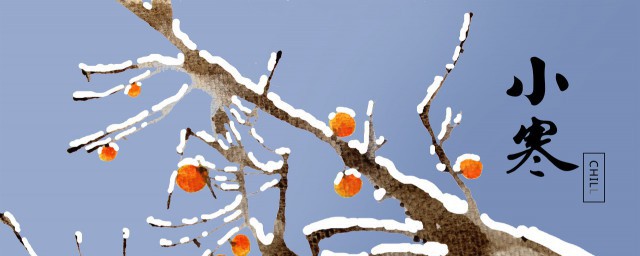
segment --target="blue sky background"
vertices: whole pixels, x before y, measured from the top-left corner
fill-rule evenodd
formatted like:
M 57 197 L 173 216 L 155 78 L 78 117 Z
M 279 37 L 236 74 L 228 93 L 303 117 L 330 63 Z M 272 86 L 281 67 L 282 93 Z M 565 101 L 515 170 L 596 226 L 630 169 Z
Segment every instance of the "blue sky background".
M 638 133 L 638 38 L 637 1 L 487 1 L 408 1 L 402 4 L 386 1 L 325 1 L 317 3 L 290 1 L 174 1 L 174 15 L 199 48 L 225 58 L 247 77 L 258 80 L 272 51 L 284 50 L 271 89 L 291 105 L 306 110 L 322 120 L 339 105 L 354 108 L 359 127 L 353 137 L 360 139 L 368 99 L 374 99 L 375 131 L 390 140 L 377 154 L 392 159 L 402 172 L 431 180 L 446 192 L 463 196 L 451 177 L 435 170 L 436 158 L 429 155 L 428 135 L 415 111 L 434 75 L 442 75 L 456 44 L 464 12 L 475 12 L 464 54 L 433 105 L 431 117 L 439 125 L 447 106 L 464 113 L 462 122 L 444 148 L 451 158 L 470 152 L 481 156 L 485 171 L 479 179 L 467 182 L 482 212 L 488 213 L 493 219 L 515 225 L 534 226 L 597 255 L 628 255 L 638 250 Z M 145 81 L 141 96 L 134 100 L 119 93 L 100 101 L 74 102 L 70 95 L 77 90 L 103 91 L 126 81 L 140 72 L 95 77 L 88 84 L 78 69 L 78 63 L 117 63 L 153 53 L 176 56 L 177 52 L 160 34 L 114 1 L 10 1 L 0 11 L 0 143 L 0 211 L 11 211 L 22 225 L 23 233 L 40 255 L 75 255 L 74 231 L 84 232 L 83 254 L 90 255 L 120 254 L 122 226 L 130 228 L 129 255 L 201 255 L 205 248 L 212 248 L 227 228 L 203 241 L 203 249 L 190 245 L 162 249 L 157 241 L 164 237 L 175 241 L 218 226 L 211 222 L 191 228 L 165 230 L 149 227 L 145 220 L 149 215 L 178 222 L 183 218 L 212 212 L 229 203 L 235 195 L 225 195 L 213 202 L 207 192 L 190 195 L 176 190 L 170 211 L 165 209 L 168 178 L 181 158 L 175 153 L 180 128 L 190 127 L 199 130 L 209 128 L 209 97 L 200 91 L 192 91 L 167 118 L 120 143 L 120 153 L 115 161 L 103 164 L 95 154 L 66 154 L 67 142 L 125 120 L 176 92 L 188 77 L 168 71 Z M 343 165 L 331 148 L 304 132 L 261 113 L 257 129 L 271 147 L 287 146 L 291 148 L 286 241 L 300 255 L 310 254 L 302 229 L 307 224 L 331 216 L 405 219 L 397 200 L 374 201 L 372 187 L 366 180 L 361 193 L 348 200 L 334 194 L 332 181 Z M 531 116 L 554 121 L 559 131 L 545 147 L 555 157 L 581 166 L 573 172 L 561 172 L 544 159 L 539 165 L 530 160 L 512 175 L 504 172 L 516 164 L 505 156 L 525 149 L 511 140 L 521 125 L 530 126 Z M 583 204 L 582 199 L 582 152 L 606 152 L 607 203 Z M 356 233 L 335 236 L 320 243 L 323 249 L 353 253 L 365 251 L 382 242 L 410 242 L 404 236 L 373 233 Z M 505 95 L 516 75 L 524 82 L 526 95 L 532 88 L 530 57 L 537 56 L 546 61 L 547 92 L 541 105 L 531 106 L 526 98 Z M 277 205 L 277 192 L 270 190 L 250 199 L 251 214 L 259 218 L 270 232 Z M 8 227 L 0 227 L 0 250 L 4 256 L 26 254 Z M 227 165 L 220 156 L 197 141 L 190 141 L 185 156 L 203 155 L 220 166 Z M 559 72 L 569 79 L 569 90 L 559 92 L 553 77 Z M 272 177 L 250 177 L 249 185 L 255 189 Z M 251 145 L 260 159 L 273 160 L 277 157 Z M 536 167 L 547 175 L 540 179 L 527 172 Z M 231 254 L 228 244 L 217 252 Z

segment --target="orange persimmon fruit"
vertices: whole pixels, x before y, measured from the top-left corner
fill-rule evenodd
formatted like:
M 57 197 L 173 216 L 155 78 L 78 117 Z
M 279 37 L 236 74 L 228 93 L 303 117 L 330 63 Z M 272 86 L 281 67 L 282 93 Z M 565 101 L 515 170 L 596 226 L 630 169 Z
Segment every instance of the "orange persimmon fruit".
M 141 87 L 139 83 L 137 82 L 135 82 L 131 84 L 130 87 L 127 92 L 127 95 L 133 98 L 137 97 L 140 93 L 141 91 Z
M 347 198 L 353 197 L 354 196 L 359 193 L 362 187 L 362 180 L 358 177 L 352 174 L 348 175 L 344 175 L 340 181 L 336 186 L 334 183 L 334 189 L 336 193 L 342 197 Z
M 354 119 L 351 115 L 342 112 L 338 112 L 329 122 L 331 130 L 339 137 L 346 137 L 352 135 L 355 130 L 356 124 Z
M 246 235 L 240 234 L 234 237 L 231 241 L 232 251 L 235 256 L 245 256 L 249 254 L 250 250 L 250 243 L 249 239 Z
M 178 169 L 178 173 L 176 178 L 176 182 L 179 187 L 186 192 L 191 193 L 197 192 L 201 190 L 207 183 L 208 175 L 208 171 L 205 167 L 190 165 L 183 165 Z
M 117 155 L 117 150 L 113 147 L 109 145 L 105 145 L 98 149 L 99 157 L 102 161 L 108 162 L 114 160 Z
M 470 159 L 466 159 L 460 163 L 460 172 L 461 170 L 463 176 L 468 179 L 476 179 L 481 175 L 483 167 L 482 162 Z

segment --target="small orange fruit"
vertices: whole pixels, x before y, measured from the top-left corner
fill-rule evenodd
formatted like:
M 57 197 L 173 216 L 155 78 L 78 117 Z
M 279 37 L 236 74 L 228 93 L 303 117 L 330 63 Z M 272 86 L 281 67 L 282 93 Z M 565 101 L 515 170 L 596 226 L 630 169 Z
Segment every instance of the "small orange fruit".
M 358 177 L 352 174 L 349 175 L 344 175 L 340 181 L 338 185 L 334 184 L 334 189 L 336 193 L 342 197 L 347 198 L 353 197 L 354 196 L 360 192 L 362 185 L 362 180 Z
M 114 160 L 117 155 L 117 150 L 113 147 L 110 145 L 105 145 L 98 149 L 99 157 L 102 161 L 108 162 Z
M 355 130 L 356 124 L 354 118 L 350 115 L 346 113 L 339 112 L 331 119 L 329 123 L 332 130 L 338 137 L 346 137 L 352 135 Z
M 176 182 L 180 188 L 189 193 L 199 192 L 207 183 L 208 176 L 208 172 L 206 168 L 202 167 L 198 167 L 193 165 L 183 165 L 178 169 L 178 173 L 176 178 Z
M 133 98 L 137 97 L 140 93 L 141 91 L 141 87 L 139 83 L 137 82 L 135 82 L 131 84 L 129 90 L 128 88 L 127 95 L 128 95 Z
M 246 235 L 240 234 L 234 237 L 231 241 L 232 251 L 235 256 L 245 256 L 249 254 L 250 250 L 250 243 L 249 239 Z
M 463 176 L 468 179 L 475 179 L 479 177 L 481 175 L 483 167 L 482 162 L 470 159 L 466 159 L 460 163 L 460 172 L 461 170 Z

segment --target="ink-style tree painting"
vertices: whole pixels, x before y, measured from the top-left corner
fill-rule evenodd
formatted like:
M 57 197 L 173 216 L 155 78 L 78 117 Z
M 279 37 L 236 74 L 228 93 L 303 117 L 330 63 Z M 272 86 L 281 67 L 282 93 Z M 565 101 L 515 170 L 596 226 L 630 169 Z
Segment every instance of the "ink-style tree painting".
M 167 188 L 166 208 L 170 209 L 173 201 L 185 198 L 174 196 L 175 191 L 210 194 L 211 210 L 198 216 L 173 216 L 173 220 L 155 217 L 166 214 L 159 212 L 150 213 L 146 221 L 152 228 L 165 230 L 196 226 L 203 231 L 184 237 L 158 237 L 160 247 L 197 246 L 204 255 L 217 255 L 221 247 L 230 247 L 234 255 L 346 255 L 322 245 L 322 241 L 359 232 L 378 232 L 405 235 L 405 243 L 383 243 L 371 248 L 352 248 L 362 252 L 355 255 L 592 255 L 580 247 L 534 227 L 514 226 L 494 220 L 482 210 L 482 202 L 475 202 L 472 191 L 464 182 L 482 178 L 484 166 L 480 156 L 472 152 L 456 155 L 447 154 L 445 141 L 456 135 L 456 128 L 462 124 L 462 110 L 438 107 L 455 103 L 437 101 L 439 92 L 447 89 L 446 82 L 463 60 L 465 46 L 473 43 L 473 19 L 483 19 L 470 12 L 460 14 L 461 27 L 456 45 L 442 51 L 452 51 L 451 60 L 432 78 L 431 71 L 425 71 L 424 80 L 428 83 L 423 100 L 416 103 L 416 114 L 425 128 L 425 146 L 439 163 L 435 167 L 424 166 L 451 178 L 463 193 L 464 199 L 440 190 L 436 184 L 424 178 L 403 174 L 392 160 L 377 153 L 391 137 L 376 133 L 374 101 L 355 103 L 368 106 L 363 114 L 341 105 L 326 118 L 305 111 L 303 106 L 294 106 L 281 97 L 271 81 L 278 75 L 278 64 L 286 61 L 286 52 L 276 50 L 265 54 L 265 74 L 254 82 L 212 49 L 202 49 L 182 30 L 189 27 L 174 16 L 172 2 L 168 0 L 118 0 L 120 4 L 159 33 L 178 50 L 177 54 L 151 54 L 112 64 L 79 64 L 81 75 L 90 83 L 94 77 L 121 73 L 129 75 L 131 79 L 104 91 L 77 90 L 72 95 L 78 105 L 108 97 L 139 97 L 149 85 L 145 80 L 163 72 L 185 73 L 189 79 L 176 88 L 176 92 L 154 105 L 141 107 L 142 111 L 130 113 L 130 118 L 113 122 L 105 127 L 92 127 L 97 132 L 81 135 L 69 142 L 68 153 L 87 152 L 105 162 L 117 161 L 121 149 L 132 143 L 141 143 L 134 136 L 164 119 L 190 93 L 204 93 L 211 97 L 211 116 L 193 116 L 189 118 L 207 118 L 212 122 L 210 127 L 184 127 L 178 134 L 166 135 L 169 140 L 179 139 L 175 150 L 181 159 L 166 170 Z M 301 171 L 305 166 L 289 165 L 289 159 L 296 157 L 296 152 L 287 147 L 287 141 L 269 141 L 256 126 L 265 115 L 310 134 L 317 139 L 309 142 L 329 146 L 344 165 L 344 169 L 335 171 L 336 179 L 320 181 L 333 184 L 336 194 L 346 200 L 360 200 L 356 196 L 364 186 L 374 187 L 374 200 L 394 200 L 399 206 L 396 219 L 375 219 L 365 215 L 358 217 L 328 216 L 310 223 L 302 230 L 287 229 L 287 196 L 290 173 Z M 259 219 L 252 215 L 252 196 L 270 191 L 278 191 L 276 219 Z M 11 229 L 30 255 L 36 255 L 14 215 L 5 211 L 0 217 L 5 225 Z M 295 251 L 286 244 L 285 232 L 306 237 L 310 251 Z M 263 175 L 269 180 L 259 187 L 250 187 L 246 181 Z M 196 143 L 206 145 L 215 151 L 191 152 L 189 146 Z M 123 230 L 123 255 L 125 255 L 130 231 L 126 226 Z M 445 111 L 445 120 L 432 120 L 430 112 Z M 81 254 L 82 235 L 80 231 L 75 234 L 77 250 Z M 212 152 L 224 158 L 226 162 L 209 161 Z M 271 155 L 269 159 L 259 159 L 255 150 L 261 150 L 260 155 Z M 226 202 L 219 198 L 223 194 L 234 200 Z M 348 139 L 352 135 L 360 139 Z M 95 63 L 101 60 L 86 60 Z

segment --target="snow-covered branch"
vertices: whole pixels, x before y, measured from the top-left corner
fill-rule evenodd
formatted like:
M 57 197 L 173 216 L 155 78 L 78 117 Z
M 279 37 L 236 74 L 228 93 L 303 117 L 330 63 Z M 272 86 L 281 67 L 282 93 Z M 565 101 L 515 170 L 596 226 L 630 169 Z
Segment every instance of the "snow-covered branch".
M 26 250 L 30 256 L 37 256 L 37 255 L 32 247 L 29 242 L 27 238 L 22 236 L 20 232 L 21 232 L 21 228 L 20 224 L 13 215 L 8 211 L 4 211 L 6 212 L 0 213 L 0 220 L 11 229 L 16 237 Z

